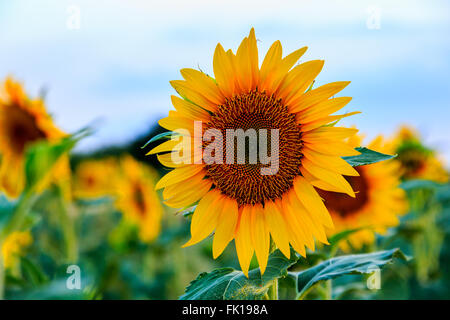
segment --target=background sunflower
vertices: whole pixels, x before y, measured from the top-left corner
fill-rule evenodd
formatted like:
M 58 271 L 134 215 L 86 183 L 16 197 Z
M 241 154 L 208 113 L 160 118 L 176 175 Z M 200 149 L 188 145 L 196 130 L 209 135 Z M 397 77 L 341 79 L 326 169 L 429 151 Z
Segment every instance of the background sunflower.
M 402 173 L 402 179 L 406 180 L 415 179 L 421 179 L 430 180 L 442 183 L 448 182 L 449 177 L 442 161 L 436 151 L 424 145 L 418 132 L 410 126 L 402 126 L 391 140 L 389 144 L 390 151 L 398 154 L 396 161 L 400 162 Z
M 24 169 L 24 159 L 27 148 L 32 144 L 37 142 L 44 141 L 57 142 L 67 134 L 58 129 L 54 124 L 51 118 L 47 113 L 42 99 L 30 99 L 26 94 L 20 84 L 11 78 L 6 78 L 0 91 L 0 152 L 1 156 L 0 173 L 0 187 L 9 196 L 14 198 L 19 196 L 25 184 Z M 53 173 L 49 173 L 49 177 L 67 181 L 69 173 L 68 166 L 68 157 L 60 160 Z
M 392 160 L 374 164 L 356 167 L 359 176 L 347 178 L 357 197 L 352 198 L 347 195 L 318 190 L 319 195 L 323 198 L 335 224 L 335 230 L 330 234 L 334 234 L 348 230 L 362 229 L 351 234 L 346 241 L 340 242 L 340 246 L 344 251 L 359 250 L 365 245 L 369 245 L 375 241 L 375 233 L 385 234 L 388 228 L 399 225 L 398 216 L 406 213 L 408 206 L 405 192 L 400 187 L 400 166 L 398 162 Z M 372 150 L 386 153 L 385 143 L 380 135 L 367 146 Z M 361 146 L 362 136 L 355 136 L 349 139 L 349 144 L 354 147 Z

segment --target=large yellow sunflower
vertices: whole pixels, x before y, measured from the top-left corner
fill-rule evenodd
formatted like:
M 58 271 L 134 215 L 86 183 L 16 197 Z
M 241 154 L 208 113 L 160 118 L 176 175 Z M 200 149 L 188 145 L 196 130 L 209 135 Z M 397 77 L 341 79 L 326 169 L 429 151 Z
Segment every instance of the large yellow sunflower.
M 23 189 L 25 181 L 24 174 L 24 157 L 26 149 L 32 143 L 43 140 L 55 142 L 66 135 L 54 125 L 51 118 L 47 113 L 42 99 L 31 99 L 27 97 L 21 85 L 8 77 L 0 90 L 0 153 L 1 157 L 0 174 L 0 189 L 6 193 L 9 197 L 17 197 Z M 56 166 L 54 170 L 60 169 L 67 172 L 68 163 L 67 158 L 63 157 Z
M 151 168 L 135 160 L 130 156 L 121 159 L 121 171 L 120 187 L 118 190 L 116 205 L 123 213 L 126 219 L 138 226 L 140 239 L 145 242 L 149 242 L 155 239 L 159 233 L 162 215 L 163 210 L 158 196 L 154 189 L 157 175 Z
M 401 165 L 402 177 L 404 180 L 415 179 L 424 179 L 442 183 L 446 183 L 449 179 L 448 174 L 444 167 L 443 162 L 436 153 L 435 151 L 429 148 L 422 143 L 420 135 L 417 131 L 410 127 L 406 126 L 402 126 L 398 131 L 390 143 L 390 152 L 398 154 L 396 159 Z
M 335 227 L 334 234 L 342 231 L 361 228 L 361 230 L 350 235 L 347 242 L 341 242 L 340 245 L 343 250 L 349 251 L 349 243 L 353 249 L 359 249 L 365 244 L 369 244 L 373 242 L 375 238 L 375 233 L 384 234 L 389 227 L 396 226 L 399 222 L 398 215 L 404 214 L 407 208 L 407 204 L 405 192 L 399 187 L 400 181 L 400 177 L 399 164 L 394 161 L 385 161 L 369 165 L 356 167 L 360 176 L 348 177 L 347 179 L 352 187 L 356 194 L 355 199 L 345 194 L 330 192 L 319 190 L 319 195 L 325 200 L 325 204 L 330 211 Z M 381 136 L 371 142 L 368 147 L 373 150 L 386 153 L 386 147 Z M 350 138 L 349 144 L 353 147 L 360 146 L 362 140 L 358 135 Z
M 354 197 L 352 188 L 342 175 L 358 176 L 357 172 L 340 157 L 360 154 L 343 141 L 358 131 L 353 129 L 326 125 L 348 115 L 330 115 L 344 107 L 352 98 L 346 97 L 331 98 L 347 86 L 350 82 L 334 82 L 309 91 L 312 83 L 323 67 L 324 60 L 315 60 L 295 65 L 307 48 L 303 48 L 283 57 L 281 44 L 278 40 L 271 46 L 260 67 L 255 34 L 253 28 L 234 54 L 231 50 L 225 51 L 219 43 L 215 50 L 213 64 L 215 79 L 194 69 L 181 69 L 184 80 L 171 81 L 172 85 L 181 97 L 171 96 L 176 111 L 169 111 L 169 117 L 159 120 L 162 127 L 184 135 L 161 144 L 149 153 L 159 153 L 158 158 L 164 166 L 175 168 L 158 182 L 157 189 L 164 188 L 163 196 L 167 205 L 178 208 L 198 203 L 191 222 L 191 239 L 185 246 L 196 244 L 214 231 L 213 257 L 217 258 L 234 238 L 238 257 L 243 272 L 247 275 L 251 259 L 255 252 L 262 274 L 266 269 L 271 237 L 286 257 L 290 256 L 289 243 L 300 254 L 305 255 L 305 246 L 314 251 L 314 238 L 323 243 L 327 243 L 325 228 L 333 228 L 333 223 L 325 206 L 313 186 L 326 190 L 342 192 Z M 199 142 L 195 137 L 195 121 L 202 121 L 201 133 L 209 129 L 218 131 L 225 136 L 228 129 L 254 130 L 260 134 L 265 130 L 278 130 L 279 146 L 277 161 L 279 166 L 275 174 L 261 174 L 261 170 L 270 166 L 259 161 L 230 164 L 225 154 L 222 162 L 208 163 L 197 159 L 199 152 L 208 150 L 208 141 Z M 182 145 L 193 146 L 193 152 L 186 154 L 186 148 L 181 149 L 179 140 L 183 141 Z M 180 159 L 187 160 L 182 163 L 172 159 Z

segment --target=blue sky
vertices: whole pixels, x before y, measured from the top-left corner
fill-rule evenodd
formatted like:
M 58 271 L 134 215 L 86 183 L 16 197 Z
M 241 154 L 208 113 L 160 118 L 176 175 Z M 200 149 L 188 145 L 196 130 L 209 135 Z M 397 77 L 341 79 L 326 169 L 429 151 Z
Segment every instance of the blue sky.
M 408 123 L 419 128 L 427 142 L 441 150 L 450 164 L 450 60 L 450 19 L 448 15 L 450 5 L 448 1 L 364 1 L 360 0 L 342 1 L 266 1 L 204 0 L 176 1 L 62 0 L 0 0 L 0 78 L 10 74 L 24 82 L 28 91 L 36 95 L 42 87 L 48 88 L 47 103 L 59 126 L 70 132 L 96 121 L 98 132 L 79 147 L 87 151 L 100 146 L 121 144 L 144 132 L 171 109 L 170 95 L 174 93 L 168 81 L 180 78 L 178 70 L 184 67 L 200 68 L 210 74 L 212 70 L 212 55 L 217 41 L 234 50 L 251 27 L 255 27 L 261 54 L 277 39 L 281 40 L 285 54 L 305 45 L 310 48 L 302 60 L 325 59 L 325 67 L 317 80 L 318 85 L 331 81 L 348 80 L 353 81 L 342 94 L 354 97 L 347 110 L 359 110 L 364 113 L 343 122 L 348 125 L 355 125 L 370 138 L 380 133 L 389 135 L 399 124 Z M 72 30 L 67 27 L 70 5 L 80 8 L 80 29 Z M 370 17 L 379 14 L 379 29 L 370 28 Z

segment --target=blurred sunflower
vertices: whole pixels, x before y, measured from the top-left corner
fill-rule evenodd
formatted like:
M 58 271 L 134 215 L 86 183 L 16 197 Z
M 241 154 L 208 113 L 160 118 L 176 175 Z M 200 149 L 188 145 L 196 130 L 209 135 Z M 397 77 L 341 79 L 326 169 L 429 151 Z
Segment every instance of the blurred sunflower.
M 402 175 L 402 179 L 406 180 L 413 179 L 424 179 L 442 183 L 446 183 L 449 179 L 448 174 L 445 169 L 442 160 L 440 160 L 435 151 L 422 144 L 420 135 L 413 128 L 406 126 L 402 126 L 390 143 L 390 152 L 398 154 L 396 159 L 401 165 Z
M 119 187 L 116 202 L 117 208 L 122 211 L 126 219 L 139 227 L 139 238 L 144 242 L 150 242 L 156 238 L 159 233 L 162 215 L 163 210 L 158 196 L 155 190 L 155 185 L 157 174 L 149 167 L 140 163 L 129 155 L 120 160 L 121 168 L 120 189 Z
M 17 265 L 18 259 L 24 252 L 25 248 L 29 246 L 32 242 L 32 237 L 30 231 L 16 231 L 8 235 L 4 241 L 1 249 L 1 253 L 3 256 L 3 260 L 5 268 L 14 268 L 15 265 Z
M 325 206 L 313 186 L 326 190 L 342 192 L 354 197 L 352 188 L 342 175 L 358 176 L 357 172 L 340 157 L 360 154 L 345 143 L 345 139 L 355 134 L 358 130 L 324 125 L 355 113 L 343 115 L 330 115 L 344 107 L 352 99 L 348 97 L 330 98 L 347 86 L 350 82 L 336 82 L 324 85 L 313 90 L 309 90 L 324 64 L 324 60 L 314 60 L 294 66 L 307 48 L 300 49 L 283 58 L 280 40 L 273 43 L 259 68 L 257 44 L 253 28 L 248 36 L 243 40 L 235 55 L 231 50 L 225 51 L 219 43 L 215 50 L 213 64 L 215 79 L 199 71 L 191 69 L 182 69 L 181 73 L 185 80 L 170 82 L 182 98 L 171 96 L 176 111 L 170 111 L 169 116 L 158 123 L 167 130 L 178 131 L 185 128 L 193 136 L 194 121 L 202 121 L 204 129 L 218 129 L 225 136 L 226 129 L 279 130 L 279 170 L 274 175 L 260 175 L 260 169 L 268 166 L 261 163 L 229 164 L 180 164 L 172 161 L 172 153 L 179 153 L 179 142 L 175 140 L 165 142 L 152 150 L 149 154 L 162 153 L 157 157 L 164 166 L 175 168 L 158 182 L 157 189 L 164 188 L 163 196 L 168 206 L 180 208 L 191 205 L 199 201 L 191 221 L 191 239 L 185 246 L 196 244 L 214 231 L 213 250 L 214 259 L 221 254 L 230 241 L 234 239 L 241 268 L 247 274 L 254 251 L 263 274 L 265 270 L 269 254 L 270 236 L 286 257 L 290 256 L 289 243 L 300 254 L 305 255 L 305 246 L 314 251 L 314 238 L 327 244 L 325 228 L 333 228 L 333 223 Z M 190 160 L 196 156 L 195 152 L 183 158 Z M 195 146 L 195 139 L 189 142 Z
M 73 185 L 73 192 L 75 197 L 88 199 L 97 198 L 105 196 L 113 196 L 117 194 L 119 166 L 116 159 L 111 157 L 102 159 L 85 160 L 78 164 L 75 170 Z
M 8 77 L 0 90 L 0 153 L 1 157 L 0 174 L 0 188 L 10 197 L 18 197 L 24 187 L 25 182 L 24 171 L 24 158 L 27 147 L 33 143 L 45 140 L 52 142 L 56 142 L 66 135 L 55 126 L 51 118 L 47 113 L 45 109 L 44 102 L 40 99 L 31 99 L 27 97 L 21 85 Z M 62 157 L 51 173 L 47 176 L 59 179 L 67 178 L 68 170 L 68 157 Z M 46 179 L 47 182 L 52 179 Z
M 352 198 L 345 194 L 318 190 L 319 195 L 325 200 L 325 204 L 330 211 L 335 227 L 333 234 L 347 230 L 364 228 L 350 235 L 347 242 L 341 241 L 340 246 L 345 252 L 350 250 L 349 243 L 353 249 L 359 249 L 365 244 L 371 244 L 375 239 L 375 232 L 382 234 L 386 233 L 387 228 L 395 226 L 399 223 L 398 216 L 405 213 L 407 209 L 407 204 L 405 192 L 399 187 L 400 181 L 400 176 L 399 163 L 395 161 L 386 161 L 355 168 L 360 176 L 346 177 L 355 192 L 357 197 Z M 382 137 L 378 137 L 371 142 L 368 146 L 370 149 L 386 153 L 386 148 Z M 349 139 L 349 144 L 353 147 L 361 146 L 362 139 L 358 135 Z

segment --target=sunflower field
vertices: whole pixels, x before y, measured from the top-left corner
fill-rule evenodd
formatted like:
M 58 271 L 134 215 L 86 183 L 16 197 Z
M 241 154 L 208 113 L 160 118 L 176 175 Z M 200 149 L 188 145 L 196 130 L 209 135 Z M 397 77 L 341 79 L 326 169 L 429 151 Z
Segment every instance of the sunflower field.
M 34 94 L 27 87 L 26 77 L 5 74 L 0 87 L 0 299 L 13 300 L 323 300 L 450 299 L 450 186 L 447 165 L 440 149 L 428 143 L 419 129 L 412 125 L 401 125 L 391 132 L 379 132 L 368 139 L 364 125 L 351 125 L 354 117 L 364 117 L 364 105 L 354 105 L 346 92 L 351 81 L 325 82 L 318 78 L 324 67 L 324 59 L 303 59 L 309 47 L 291 50 L 291 44 L 275 41 L 264 50 L 260 48 L 258 30 L 249 26 L 236 47 L 228 48 L 219 43 L 211 49 L 209 74 L 200 68 L 181 68 L 178 77 L 170 82 L 172 93 L 165 99 L 171 106 L 140 135 L 125 143 L 85 150 L 79 146 L 98 134 L 99 125 L 86 118 L 85 125 L 77 130 L 63 130 L 48 109 L 48 102 L 56 88 L 45 94 Z M 327 57 L 327 52 L 320 52 L 320 57 Z

